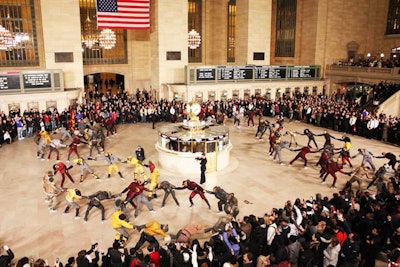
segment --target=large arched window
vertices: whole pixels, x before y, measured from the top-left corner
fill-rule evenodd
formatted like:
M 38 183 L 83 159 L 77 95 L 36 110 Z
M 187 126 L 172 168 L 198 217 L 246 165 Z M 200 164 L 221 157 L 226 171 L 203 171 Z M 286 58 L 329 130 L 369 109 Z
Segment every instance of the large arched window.
M 96 0 L 80 0 L 80 9 L 81 31 L 83 62 L 84 65 L 99 64 L 122 64 L 127 63 L 127 35 L 126 30 L 120 29 L 109 29 L 107 33 L 115 36 L 115 44 L 107 44 L 102 42 L 102 38 L 103 34 L 101 30 L 97 28 Z M 110 40 L 109 38 L 105 38 L 103 39 Z
M 297 0 L 277 0 L 276 17 L 276 32 L 275 55 L 277 57 L 294 57 L 295 53 L 295 43 L 296 21 L 296 14 Z
M 236 0 L 229 0 L 228 5 L 228 23 L 227 28 L 228 26 L 227 37 L 227 62 L 235 62 L 235 54 L 236 34 Z
M 34 1 L 32 0 L 21 0 L 17 1 L 13 0 L 2 0 L 0 4 L 0 66 L 6 67 L 19 66 L 38 66 L 39 64 L 38 46 L 37 41 Z
M 194 30 L 199 34 L 201 38 L 203 38 L 202 29 L 202 0 L 189 0 L 188 3 L 188 32 Z M 188 61 L 191 62 L 201 62 L 202 60 L 202 54 L 201 52 L 202 48 L 201 41 L 198 47 L 194 48 L 188 48 Z
M 400 1 L 398 0 L 390 0 L 389 3 L 387 21 L 386 34 L 399 34 L 400 32 Z

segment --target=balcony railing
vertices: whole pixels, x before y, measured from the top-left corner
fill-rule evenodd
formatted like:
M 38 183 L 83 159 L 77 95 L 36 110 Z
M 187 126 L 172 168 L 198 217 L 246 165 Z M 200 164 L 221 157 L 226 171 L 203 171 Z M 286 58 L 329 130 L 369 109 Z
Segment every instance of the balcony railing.
M 400 80 L 400 68 L 396 67 L 397 68 L 385 68 L 371 67 L 349 66 L 331 65 L 327 65 L 325 75 L 328 76 L 332 75 L 339 76 L 353 76 L 363 78 L 370 78 L 382 80 Z

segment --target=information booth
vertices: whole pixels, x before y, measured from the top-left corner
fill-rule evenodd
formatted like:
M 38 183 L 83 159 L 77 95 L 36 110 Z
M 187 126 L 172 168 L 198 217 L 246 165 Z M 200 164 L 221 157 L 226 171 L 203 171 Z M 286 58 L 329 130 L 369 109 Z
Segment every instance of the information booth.
M 200 169 L 199 162 L 195 159 L 200 156 L 202 152 L 205 152 L 207 157 L 207 172 L 212 172 L 223 169 L 228 166 L 230 159 L 230 151 L 232 147 L 229 138 L 229 127 L 211 124 L 206 124 L 203 120 L 199 127 L 192 127 L 189 121 L 185 121 L 181 124 L 175 124 L 164 126 L 159 129 L 158 139 L 156 145 L 159 155 L 159 164 L 163 167 L 171 169 L 180 173 L 199 173 Z

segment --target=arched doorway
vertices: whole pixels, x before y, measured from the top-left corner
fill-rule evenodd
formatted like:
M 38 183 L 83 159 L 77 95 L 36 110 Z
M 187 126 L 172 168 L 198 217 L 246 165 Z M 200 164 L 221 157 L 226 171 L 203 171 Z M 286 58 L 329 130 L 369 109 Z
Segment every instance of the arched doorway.
M 351 102 L 356 102 L 362 106 L 366 105 L 370 97 L 371 87 L 371 85 L 363 83 L 357 82 L 341 82 L 343 83 L 338 83 L 337 93 L 337 97 L 339 97 Z
M 85 94 L 91 99 L 95 98 L 99 98 L 103 96 L 103 95 L 110 96 L 118 94 L 123 93 L 125 89 L 125 80 L 123 75 L 116 73 L 95 73 L 89 74 L 84 76 Z

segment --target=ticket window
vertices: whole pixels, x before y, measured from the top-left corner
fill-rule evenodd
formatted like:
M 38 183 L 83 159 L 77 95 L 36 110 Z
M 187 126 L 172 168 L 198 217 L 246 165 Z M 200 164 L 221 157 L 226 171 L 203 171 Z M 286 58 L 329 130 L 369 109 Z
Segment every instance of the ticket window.
M 286 88 L 285 91 L 285 96 L 288 98 L 292 97 L 291 96 L 291 88 Z
M 215 91 L 210 91 L 208 94 L 208 100 L 211 101 L 215 101 Z
M 56 109 L 57 111 L 57 102 L 55 101 L 47 101 L 46 103 L 46 107 L 47 111 L 51 112 L 52 114 Z
M 244 100 L 249 100 L 250 98 L 250 90 L 249 89 L 245 89 L 244 92 Z
M 210 141 L 206 143 L 207 145 L 207 153 L 211 153 L 216 151 L 216 142 L 214 141 Z
M 160 135 L 159 138 L 159 145 L 163 148 L 167 149 L 171 149 L 170 144 L 170 139 L 168 137 Z
M 264 96 L 265 100 L 271 100 L 271 89 L 267 89 L 266 94 Z
M 178 143 L 177 138 L 170 138 L 168 145 L 168 147 L 169 149 L 174 151 L 178 151 Z
M 174 100 L 178 101 L 182 101 L 183 99 L 183 98 L 182 94 L 180 94 L 176 92 L 174 94 Z
M 229 136 L 227 135 L 225 136 L 220 136 L 218 140 L 218 150 L 221 151 L 229 145 Z
M 318 89 L 315 85 L 312 90 L 313 97 L 314 95 L 315 97 L 318 93 Z
M 295 96 L 297 97 L 302 94 L 300 92 L 300 87 L 295 87 L 294 92 Z
M 275 98 L 276 100 L 281 98 L 282 96 L 282 94 L 281 89 L 276 89 L 276 93 Z
M 239 99 L 239 90 L 234 90 L 232 96 L 233 100 L 235 100 Z
M 38 112 L 39 110 L 39 103 L 37 102 L 29 102 L 28 105 L 28 110 L 31 112 Z
M 188 141 L 180 141 L 179 144 L 179 152 L 192 152 L 192 142 Z
M 204 143 L 201 139 L 197 141 L 194 141 L 193 144 L 193 151 L 192 151 L 193 153 L 204 152 L 205 150 L 205 141 Z
M 227 99 L 227 95 L 228 95 L 227 91 L 223 91 L 221 94 L 221 99 L 222 101 L 226 101 Z
M 20 116 L 20 104 L 18 103 L 11 103 L 13 104 L 8 104 L 9 113 L 11 117 Z
M 304 87 L 304 92 L 303 90 L 304 95 L 308 95 L 309 93 L 309 87 Z
M 201 92 L 199 92 L 195 94 L 195 100 L 198 104 L 199 103 L 203 102 L 203 93 Z

